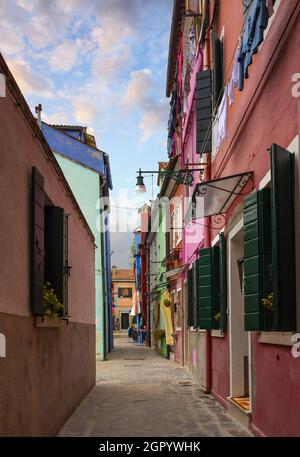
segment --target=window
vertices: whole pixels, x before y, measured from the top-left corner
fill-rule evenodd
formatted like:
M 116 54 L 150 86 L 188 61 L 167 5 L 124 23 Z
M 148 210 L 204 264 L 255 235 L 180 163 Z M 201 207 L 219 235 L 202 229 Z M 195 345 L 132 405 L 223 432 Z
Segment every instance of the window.
M 225 73 L 224 58 L 224 38 L 218 39 L 214 31 L 212 37 L 213 59 L 213 72 L 212 76 L 213 80 L 213 110 L 215 110 L 220 104 L 224 90 L 224 77 Z
M 118 297 L 121 298 L 131 298 L 132 296 L 132 288 L 126 287 L 128 288 L 118 288 Z
M 295 213 L 294 202 L 294 155 L 274 143 L 271 148 L 271 188 L 265 188 L 246 197 L 244 201 L 244 277 L 245 329 L 251 331 L 295 331 L 296 323 L 295 243 L 294 222 Z
M 196 285 L 196 262 L 194 262 L 191 269 L 187 271 L 187 290 L 188 288 L 187 299 L 188 321 L 187 323 L 189 327 L 196 327 L 197 325 L 197 311 L 196 296 L 197 292 Z
M 212 148 L 211 144 L 212 142 L 211 128 L 210 128 L 212 117 L 212 70 L 205 70 L 197 73 L 196 76 L 196 146 L 196 153 L 200 154 L 201 153 L 211 152 Z
M 64 306 L 60 314 L 63 316 L 68 316 L 68 279 L 71 267 L 68 264 L 68 219 L 63 208 L 52 206 L 45 206 L 46 197 L 44 189 L 44 178 L 38 170 L 34 167 L 32 170 L 32 244 L 31 267 L 31 304 L 32 314 L 37 315 L 44 315 L 45 310 L 44 299 L 44 287 L 48 281 L 60 303 Z
M 215 329 L 226 330 L 227 324 L 227 293 L 226 270 L 226 245 L 224 233 L 220 233 L 219 244 L 213 247 L 201 249 L 197 263 L 196 275 L 197 287 L 198 324 L 201 329 Z

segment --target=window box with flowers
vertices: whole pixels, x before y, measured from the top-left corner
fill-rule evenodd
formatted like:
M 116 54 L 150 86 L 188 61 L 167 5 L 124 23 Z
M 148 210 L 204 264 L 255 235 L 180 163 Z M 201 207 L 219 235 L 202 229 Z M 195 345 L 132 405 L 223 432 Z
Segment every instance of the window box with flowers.
M 56 294 L 54 290 L 48 281 L 44 286 L 44 315 L 42 316 L 36 317 L 36 327 L 59 328 L 62 324 L 64 322 L 61 318 L 64 308 L 63 304 L 59 301 Z

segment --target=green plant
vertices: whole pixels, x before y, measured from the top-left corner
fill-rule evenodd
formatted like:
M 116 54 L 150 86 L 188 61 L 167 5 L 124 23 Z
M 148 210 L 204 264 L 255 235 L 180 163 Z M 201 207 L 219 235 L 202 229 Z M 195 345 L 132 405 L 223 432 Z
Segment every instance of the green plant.
M 53 288 L 51 288 L 51 286 L 50 282 L 46 282 L 44 286 L 44 315 L 48 317 L 54 318 L 55 317 L 59 317 L 64 307 L 63 305 L 58 299 L 55 293 Z
M 221 314 L 219 311 L 214 317 L 215 321 L 220 322 L 221 318 Z
M 267 298 L 262 299 L 262 302 L 263 306 L 267 309 L 265 310 L 271 311 L 273 308 L 273 292 L 271 292 L 267 297 Z

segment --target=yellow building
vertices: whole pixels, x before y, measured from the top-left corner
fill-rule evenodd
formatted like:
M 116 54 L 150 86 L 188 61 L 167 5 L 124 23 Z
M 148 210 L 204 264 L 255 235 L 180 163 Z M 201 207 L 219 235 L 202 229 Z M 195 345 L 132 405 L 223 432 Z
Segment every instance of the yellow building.
M 131 269 L 120 269 L 113 265 L 111 272 L 112 282 L 112 293 L 114 308 L 113 307 L 114 325 L 114 330 L 117 331 L 127 330 L 129 326 L 129 318 L 130 312 L 132 308 L 132 301 L 136 291 L 135 284 L 135 280 L 134 271 Z

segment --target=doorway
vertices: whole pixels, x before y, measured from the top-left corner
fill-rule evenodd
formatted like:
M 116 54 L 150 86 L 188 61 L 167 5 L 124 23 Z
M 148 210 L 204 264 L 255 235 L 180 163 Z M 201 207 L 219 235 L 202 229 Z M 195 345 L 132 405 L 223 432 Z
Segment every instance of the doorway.
M 129 313 L 127 312 L 122 312 L 121 315 L 121 330 L 127 330 L 129 326 Z
M 240 221 L 229 234 L 229 256 L 228 260 L 229 282 L 229 313 L 230 349 L 230 398 L 241 408 L 249 413 L 251 409 L 251 346 L 250 333 L 245 330 L 244 319 L 243 270 L 244 242 L 243 244 L 243 221 Z

